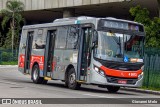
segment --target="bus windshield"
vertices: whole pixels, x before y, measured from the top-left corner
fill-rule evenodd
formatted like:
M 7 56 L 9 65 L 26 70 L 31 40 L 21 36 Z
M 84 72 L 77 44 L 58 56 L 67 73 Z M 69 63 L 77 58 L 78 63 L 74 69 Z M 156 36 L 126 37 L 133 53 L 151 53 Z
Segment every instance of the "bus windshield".
M 144 38 L 143 36 L 133 35 L 118 33 L 113 33 L 101 31 L 98 31 L 98 46 L 95 50 L 94 52 L 94 56 L 99 59 L 114 61 L 125 62 L 143 62 L 143 48 Z

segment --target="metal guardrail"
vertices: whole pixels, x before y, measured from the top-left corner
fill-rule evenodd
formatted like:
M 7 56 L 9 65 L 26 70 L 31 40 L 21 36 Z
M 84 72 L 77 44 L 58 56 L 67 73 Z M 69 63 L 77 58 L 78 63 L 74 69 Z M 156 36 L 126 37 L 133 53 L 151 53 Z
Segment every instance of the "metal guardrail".
M 160 55 L 157 54 L 153 55 L 149 55 L 145 54 L 145 60 L 144 58 L 145 62 L 144 75 L 144 79 L 143 86 L 147 87 L 148 88 L 152 88 L 150 87 L 155 88 L 159 88 L 160 90 Z

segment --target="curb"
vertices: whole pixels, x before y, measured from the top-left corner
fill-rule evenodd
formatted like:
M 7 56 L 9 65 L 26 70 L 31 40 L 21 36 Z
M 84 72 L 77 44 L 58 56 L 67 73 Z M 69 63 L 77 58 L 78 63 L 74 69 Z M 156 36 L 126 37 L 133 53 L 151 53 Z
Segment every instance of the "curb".
M 1 66 L 19 66 L 17 65 L 0 65 Z
M 18 67 L 18 65 L 0 65 L 0 67 Z
M 130 88 L 122 87 L 121 90 L 130 91 L 142 93 L 151 94 L 160 95 L 160 91 L 148 90 L 141 89 L 137 88 Z

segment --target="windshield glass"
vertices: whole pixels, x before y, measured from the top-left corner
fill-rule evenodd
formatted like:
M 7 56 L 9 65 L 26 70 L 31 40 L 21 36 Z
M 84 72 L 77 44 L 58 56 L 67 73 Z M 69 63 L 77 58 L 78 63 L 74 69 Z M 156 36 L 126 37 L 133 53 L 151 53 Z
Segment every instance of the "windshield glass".
M 98 34 L 99 34 L 98 38 L 98 46 L 95 50 L 95 57 L 100 59 L 107 60 L 115 61 L 126 62 L 143 62 L 142 57 L 143 59 L 143 36 L 133 35 L 123 34 L 119 33 L 115 33 L 105 32 L 99 31 Z

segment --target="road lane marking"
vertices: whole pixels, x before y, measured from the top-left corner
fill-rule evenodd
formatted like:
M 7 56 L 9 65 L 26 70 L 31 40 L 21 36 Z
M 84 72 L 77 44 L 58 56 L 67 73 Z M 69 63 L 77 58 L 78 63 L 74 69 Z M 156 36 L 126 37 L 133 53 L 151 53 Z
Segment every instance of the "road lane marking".
M 92 94 L 82 94 L 85 95 L 95 97 L 106 98 L 110 98 L 110 97 L 98 95 Z
M 10 82 L 9 82 L 1 80 L 0 83 L 2 83 L 7 84 L 20 86 L 21 85 L 16 83 Z

